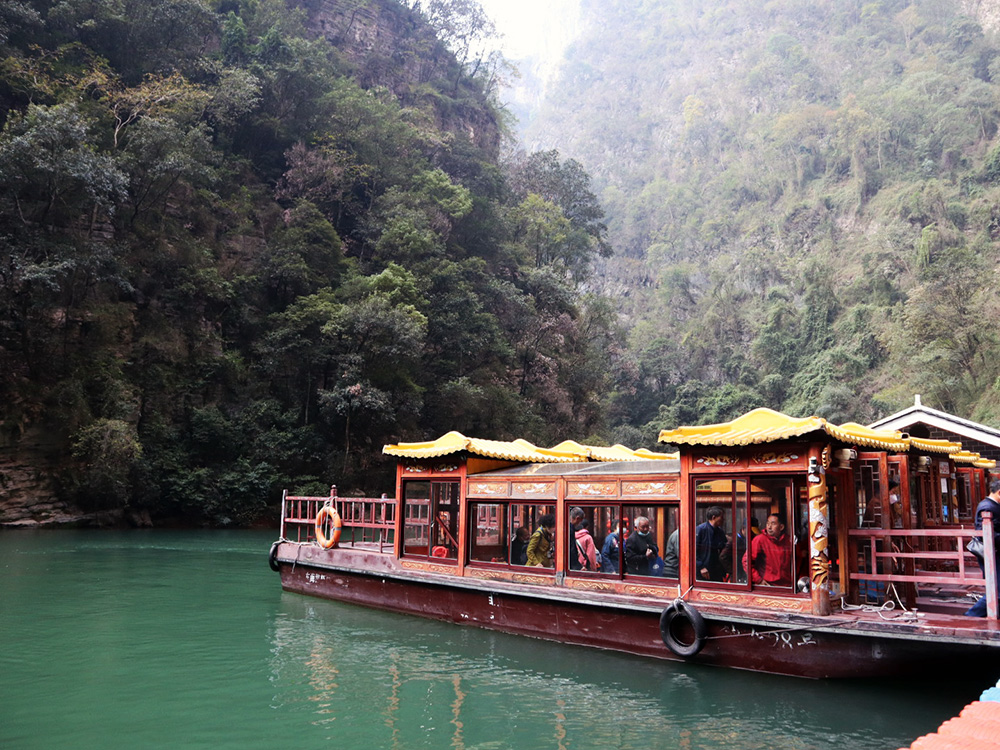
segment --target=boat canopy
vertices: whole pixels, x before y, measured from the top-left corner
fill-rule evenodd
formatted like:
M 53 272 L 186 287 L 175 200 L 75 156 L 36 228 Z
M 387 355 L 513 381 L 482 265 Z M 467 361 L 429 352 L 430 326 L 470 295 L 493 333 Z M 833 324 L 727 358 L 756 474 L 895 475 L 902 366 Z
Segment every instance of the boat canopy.
M 909 437 L 909 442 L 911 447 L 926 452 L 939 453 L 953 455 L 962 451 L 961 443 L 944 440 L 929 439 L 925 438 Z
M 567 440 L 552 448 L 541 448 L 524 439 L 517 439 L 513 441 L 501 441 L 467 437 L 456 431 L 452 431 L 433 441 L 396 444 L 383 446 L 383 454 L 397 457 L 423 459 L 440 457 L 464 452 L 483 457 L 526 463 L 567 463 L 585 461 L 610 462 L 676 459 L 678 454 L 657 453 L 646 449 L 632 450 L 620 444 L 610 447 L 590 446 Z
M 716 446 L 736 446 L 771 442 L 805 435 L 812 432 L 822 432 L 844 443 L 894 452 L 903 452 L 913 449 L 927 453 L 945 454 L 957 462 L 971 464 L 977 468 L 995 469 L 996 461 L 982 457 L 979 453 L 963 450 L 961 443 L 945 440 L 913 437 L 897 431 L 870 428 L 853 422 L 835 425 L 820 417 L 795 418 L 767 408 L 758 408 L 730 422 L 698 426 L 687 426 L 661 431 L 658 442 L 677 445 Z
M 909 446 L 908 438 L 898 431 L 876 430 L 853 423 L 837 426 L 817 416 L 795 418 L 767 408 L 758 408 L 730 422 L 698 426 L 686 426 L 660 432 L 659 442 L 677 445 L 720 446 L 736 446 L 771 442 L 801 436 L 815 432 L 821 432 L 843 442 L 886 450 L 907 450 Z

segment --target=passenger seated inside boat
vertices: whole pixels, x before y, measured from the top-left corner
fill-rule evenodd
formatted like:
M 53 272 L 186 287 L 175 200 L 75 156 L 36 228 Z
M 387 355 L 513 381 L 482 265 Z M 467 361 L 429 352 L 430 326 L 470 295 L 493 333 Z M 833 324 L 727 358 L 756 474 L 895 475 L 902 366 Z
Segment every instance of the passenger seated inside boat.
M 537 567 L 554 567 L 554 555 L 553 534 L 555 526 L 555 514 L 544 514 L 539 519 L 539 526 L 531 536 L 527 548 L 527 565 Z
M 785 533 L 785 522 L 779 514 L 769 514 L 764 531 L 752 539 L 749 551 L 743 556 L 743 568 L 750 576 L 753 583 L 771 586 L 791 586 L 791 572 L 792 550 L 791 538 Z
M 660 552 L 651 532 L 651 525 L 649 519 L 643 515 L 635 518 L 633 531 L 626 541 L 624 547 L 624 555 L 627 572 L 634 575 L 643 575 L 648 576 L 653 574 L 652 570 L 653 564 Z

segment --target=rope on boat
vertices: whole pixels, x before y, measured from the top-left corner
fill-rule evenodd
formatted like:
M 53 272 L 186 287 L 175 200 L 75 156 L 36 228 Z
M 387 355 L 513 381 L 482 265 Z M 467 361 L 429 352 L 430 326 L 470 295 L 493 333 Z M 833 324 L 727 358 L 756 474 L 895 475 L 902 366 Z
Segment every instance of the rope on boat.
M 885 614 L 892 611 L 896 608 L 896 601 L 889 599 L 881 605 L 871 605 L 867 604 L 857 605 L 850 605 L 841 600 L 841 609 L 844 611 L 857 611 L 874 612 L 878 614 L 880 618 L 887 621 L 892 620 L 908 620 L 915 621 L 922 617 L 923 613 L 909 610 L 900 603 L 899 606 L 903 611 L 891 617 L 886 617 Z M 893 586 L 893 595 L 898 597 Z

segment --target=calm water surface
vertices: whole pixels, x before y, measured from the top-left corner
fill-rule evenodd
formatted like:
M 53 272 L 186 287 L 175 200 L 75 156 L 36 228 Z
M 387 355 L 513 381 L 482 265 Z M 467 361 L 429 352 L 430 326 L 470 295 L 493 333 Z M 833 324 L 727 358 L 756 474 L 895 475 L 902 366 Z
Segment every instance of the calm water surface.
M 282 592 L 265 558 L 274 532 L 74 531 L 0 531 L 0 748 L 333 748 L 451 748 L 458 750 L 517 748 L 698 748 L 891 750 L 933 730 L 988 686 L 980 684 L 928 684 L 822 683 L 659 662 L 384 613 Z

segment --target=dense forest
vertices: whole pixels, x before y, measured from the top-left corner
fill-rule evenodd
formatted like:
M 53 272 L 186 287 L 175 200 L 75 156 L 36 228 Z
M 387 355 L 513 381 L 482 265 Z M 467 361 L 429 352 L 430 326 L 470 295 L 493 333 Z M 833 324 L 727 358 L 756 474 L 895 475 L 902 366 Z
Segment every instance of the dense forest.
M 911 404 L 915 392 L 932 406 L 995 425 L 1000 423 L 1000 342 L 997 335 L 1000 244 L 1000 45 L 964 7 L 991 21 L 1000 3 L 929 0 L 581 0 L 586 30 L 568 51 L 558 80 L 548 88 L 544 105 L 522 120 L 525 141 L 577 158 L 593 177 L 617 254 L 600 272 L 604 290 L 618 301 L 629 335 L 606 411 L 609 434 L 629 444 L 648 442 L 659 428 L 728 419 L 758 406 L 865 423 Z
M 554 152 L 500 154 L 509 126 L 496 97 L 505 62 L 478 44 L 492 29 L 476 4 L 463 0 L 329 0 L 292 5 L 278 0 L 1 0 L 0 22 L 0 522 L 66 521 L 247 523 L 280 498 L 281 489 L 324 494 L 336 482 L 343 493 L 392 491 L 392 466 L 379 459 L 383 443 L 434 437 L 450 429 L 497 438 L 523 436 L 545 443 L 598 431 L 617 337 L 612 306 L 583 290 L 595 259 L 610 253 L 601 209 L 579 164 Z
M 492 438 L 524 437 L 544 445 L 567 439 L 653 447 L 660 428 L 729 419 L 757 406 L 863 423 L 907 405 L 920 392 L 925 403 L 988 423 L 1000 423 L 1000 346 L 996 271 L 1000 255 L 1000 41 L 980 23 L 1000 14 L 1000 3 L 917 0 L 581 0 L 582 36 L 569 48 L 557 80 L 521 121 L 519 148 L 501 91 L 513 71 L 491 48 L 492 24 L 475 0 L 0 0 L 0 523 L 249 523 L 276 502 L 282 488 L 309 493 L 390 491 L 392 467 L 379 456 L 384 442 L 433 438 L 451 429 Z

